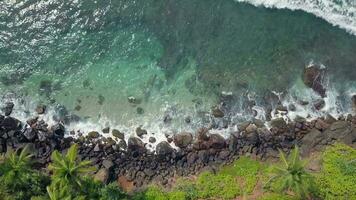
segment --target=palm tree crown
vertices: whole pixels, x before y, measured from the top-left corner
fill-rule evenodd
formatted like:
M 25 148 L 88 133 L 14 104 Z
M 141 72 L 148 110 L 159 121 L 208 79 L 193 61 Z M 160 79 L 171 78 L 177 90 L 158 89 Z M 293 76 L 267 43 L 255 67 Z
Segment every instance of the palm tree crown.
M 312 192 L 313 188 L 313 178 L 305 169 L 306 162 L 300 159 L 298 146 L 295 147 L 291 152 L 288 157 L 280 150 L 280 154 L 281 166 L 274 166 L 273 169 L 274 176 L 267 182 L 267 186 L 272 186 L 269 184 L 274 184 L 277 190 L 281 192 L 293 192 L 293 194 L 303 199 L 307 198 Z
M 82 186 L 82 176 L 89 172 L 93 171 L 95 169 L 92 167 L 90 167 L 91 161 L 77 161 L 77 152 L 78 148 L 76 144 L 73 144 L 69 149 L 66 155 L 61 155 L 58 151 L 54 151 L 51 156 L 52 162 L 48 167 L 53 173 L 52 179 L 54 184 L 60 182 L 79 188 Z

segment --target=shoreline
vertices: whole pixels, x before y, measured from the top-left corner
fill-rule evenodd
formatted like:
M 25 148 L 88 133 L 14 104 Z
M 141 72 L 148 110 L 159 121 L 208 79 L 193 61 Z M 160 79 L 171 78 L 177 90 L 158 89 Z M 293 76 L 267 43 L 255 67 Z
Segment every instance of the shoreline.
M 194 175 L 204 170 L 215 171 L 220 165 L 229 164 L 241 156 L 251 156 L 261 160 L 278 159 L 278 149 L 288 153 L 295 145 L 299 146 L 304 157 L 314 151 L 320 151 L 327 145 L 339 141 L 356 148 L 356 115 L 339 116 L 338 120 L 329 115 L 309 121 L 302 118 L 287 122 L 280 118 L 271 119 L 269 128 L 258 120 L 247 121 L 238 125 L 238 130 L 230 135 L 227 139 L 218 134 L 210 133 L 208 128 L 200 128 L 194 134 L 186 132 L 167 137 L 167 141 L 158 142 L 154 151 L 150 151 L 148 147 L 149 143 L 145 143 L 141 140 L 146 131 L 140 128 L 136 130 L 137 137 L 124 138 L 124 134 L 117 130 L 108 128 L 102 132 L 110 132 L 115 136 L 106 138 L 97 132 L 93 131 L 75 138 L 71 135 L 65 136 L 66 128 L 60 121 L 50 127 L 46 122 L 35 117 L 24 122 L 12 117 L 11 112 L 15 105 L 8 101 L 3 111 L 6 116 L 0 115 L 0 153 L 17 150 L 29 145 L 30 149 L 36 160 L 35 168 L 44 170 L 50 160 L 50 155 L 54 150 L 58 150 L 64 154 L 73 142 L 79 144 L 79 157 L 84 160 L 91 160 L 97 171 L 93 174 L 96 179 L 106 183 L 116 180 L 122 185 L 129 184 L 136 189 L 153 182 L 168 186 L 174 182 L 174 177 Z M 40 114 L 46 109 L 35 110 Z

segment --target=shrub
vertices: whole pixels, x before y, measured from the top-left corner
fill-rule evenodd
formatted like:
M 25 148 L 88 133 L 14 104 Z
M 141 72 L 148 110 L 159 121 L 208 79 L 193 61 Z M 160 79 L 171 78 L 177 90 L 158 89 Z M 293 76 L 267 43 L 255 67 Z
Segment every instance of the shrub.
M 320 191 L 322 198 L 327 200 L 336 199 L 356 199 L 356 192 L 355 188 L 356 184 L 356 150 L 346 145 L 342 144 L 335 144 L 334 146 L 328 147 L 322 156 L 322 169 L 320 175 L 317 176 L 317 181 Z
M 233 176 L 224 174 L 219 174 L 215 175 L 209 172 L 203 172 L 203 173 L 199 175 L 198 180 L 197 178 L 196 186 L 198 193 L 198 197 L 201 198 L 214 198 L 231 199 L 237 196 L 242 193 L 241 192 L 239 186 L 236 180 Z

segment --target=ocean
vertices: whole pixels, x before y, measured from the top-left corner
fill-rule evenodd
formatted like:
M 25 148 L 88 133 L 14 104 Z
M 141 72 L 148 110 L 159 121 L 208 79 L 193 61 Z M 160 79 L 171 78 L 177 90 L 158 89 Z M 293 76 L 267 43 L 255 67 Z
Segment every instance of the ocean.
M 356 92 L 356 1 L 352 0 L 137 0 L 96 1 L 61 0 L 2 0 L 0 4 L 0 94 L 3 102 L 15 101 L 14 115 L 23 120 L 35 115 L 35 107 L 39 104 L 48 105 L 47 113 L 41 117 L 52 123 L 65 115 L 68 131 L 83 131 L 100 130 L 105 127 L 117 128 L 127 135 L 134 135 L 137 127 L 145 128 L 149 132 L 144 141 L 154 134 L 158 141 L 168 135 L 186 131 L 194 132 L 198 128 L 204 126 L 212 127 L 212 131 L 226 135 L 236 130 L 236 124 L 256 118 L 266 120 L 266 113 L 278 118 L 279 113 L 271 112 L 279 100 L 286 107 L 294 105 L 295 109 L 282 116 L 291 120 L 299 115 L 310 119 L 327 114 L 336 116 L 352 112 L 351 98 Z M 302 76 L 305 68 L 313 65 L 325 69 L 323 83 L 326 88 L 326 97 L 322 98 L 314 91 L 303 83 Z M 313 102 L 324 99 L 325 105 L 322 109 L 315 109 L 312 104 L 299 106 L 300 101 Z M 224 112 L 224 118 L 212 117 L 211 110 L 219 106 Z

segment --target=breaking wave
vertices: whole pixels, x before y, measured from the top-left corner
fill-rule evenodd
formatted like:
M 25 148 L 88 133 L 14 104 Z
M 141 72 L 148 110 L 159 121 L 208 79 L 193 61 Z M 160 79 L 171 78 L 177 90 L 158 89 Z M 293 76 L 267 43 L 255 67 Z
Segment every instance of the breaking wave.
M 356 35 L 356 1 L 352 0 L 234 0 L 238 2 L 243 2 L 252 4 L 256 6 L 263 6 L 269 8 L 285 9 L 296 10 L 302 10 L 306 12 L 311 13 L 327 21 L 335 26 L 342 28 L 355 35 Z

